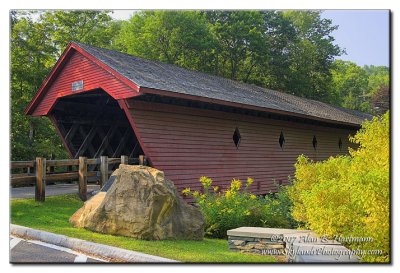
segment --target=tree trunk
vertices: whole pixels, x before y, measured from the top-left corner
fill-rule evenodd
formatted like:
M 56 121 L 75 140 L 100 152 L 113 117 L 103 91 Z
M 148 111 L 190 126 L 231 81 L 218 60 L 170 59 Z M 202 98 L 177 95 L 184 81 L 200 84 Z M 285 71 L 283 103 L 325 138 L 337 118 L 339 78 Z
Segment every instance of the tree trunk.
M 29 140 L 32 142 L 34 138 L 34 125 L 32 121 L 30 119 L 29 122 Z

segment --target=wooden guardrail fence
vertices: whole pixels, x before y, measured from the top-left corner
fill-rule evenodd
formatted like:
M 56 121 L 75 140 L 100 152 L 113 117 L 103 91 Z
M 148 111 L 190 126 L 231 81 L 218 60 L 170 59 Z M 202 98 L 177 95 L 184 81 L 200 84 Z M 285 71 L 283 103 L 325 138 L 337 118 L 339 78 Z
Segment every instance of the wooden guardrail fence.
M 105 156 L 90 159 L 85 157 L 79 157 L 79 159 L 47 160 L 41 157 L 37 157 L 36 160 L 28 161 L 12 161 L 10 165 L 10 170 L 21 169 L 27 171 L 16 173 L 11 173 L 11 186 L 18 186 L 29 185 L 35 183 L 35 201 L 45 201 L 45 187 L 47 182 L 78 180 L 79 196 L 83 201 L 87 201 L 87 188 L 88 178 L 98 178 L 100 188 L 105 184 L 113 170 L 109 168 L 110 165 L 123 164 L 133 164 L 146 165 L 146 160 L 144 156 L 140 154 L 139 158 L 127 158 L 129 157 L 124 155 L 119 158 L 109 158 Z M 61 166 L 67 171 L 55 172 L 55 168 L 60 168 Z M 99 164 L 98 171 L 93 170 L 98 166 Z M 77 169 L 73 171 L 73 167 L 77 167 Z

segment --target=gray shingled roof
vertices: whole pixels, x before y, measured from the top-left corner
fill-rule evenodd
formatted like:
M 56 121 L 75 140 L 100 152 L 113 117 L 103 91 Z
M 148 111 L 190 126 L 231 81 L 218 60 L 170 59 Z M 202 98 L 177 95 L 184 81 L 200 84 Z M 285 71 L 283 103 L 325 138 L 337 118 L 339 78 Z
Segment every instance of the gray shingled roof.
M 312 118 L 320 118 L 328 120 L 354 124 L 359 124 L 366 119 L 370 119 L 371 115 L 357 111 L 331 105 L 317 101 L 298 97 L 293 95 L 239 82 L 224 78 L 195 71 L 185 69 L 177 66 L 156 61 L 148 60 L 111 50 L 95 47 L 80 43 L 75 43 L 88 53 L 119 73 L 140 87 L 144 87 L 168 91 L 172 93 L 176 93 L 202 97 L 236 103 L 265 108 L 266 110 L 271 109 L 306 115 Z

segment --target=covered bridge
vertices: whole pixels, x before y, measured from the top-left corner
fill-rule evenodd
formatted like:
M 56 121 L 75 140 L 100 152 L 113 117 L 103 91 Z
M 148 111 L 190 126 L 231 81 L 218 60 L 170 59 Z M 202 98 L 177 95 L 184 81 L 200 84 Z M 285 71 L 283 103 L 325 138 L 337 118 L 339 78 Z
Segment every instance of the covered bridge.
M 331 155 L 346 154 L 349 147 L 348 136 L 355 133 L 362 121 L 371 117 L 366 114 L 227 79 L 185 69 L 172 65 L 140 58 L 114 51 L 73 42 L 68 46 L 26 109 L 26 114 L 34 116 L 46 116 L 50 118 L 71 157 L 76 158 L 80 156 L 95 157 L 106 155 L 113 157 L 124 155 L 135 157 L 143 153 L 151 166 L 164 171 L 180 190 L 186 187 L 199 189 L 199 176 L 208 176 L 222 188 L 228 187 L 232 178 L 245 179 L 250 176 L 255 180 L 250 190 L 259 195 L 275 189 L 275 183 L 286 183 L 289 175 L 293 175 L 297 155 L 304 154 L 315 160 L 325 159 Z

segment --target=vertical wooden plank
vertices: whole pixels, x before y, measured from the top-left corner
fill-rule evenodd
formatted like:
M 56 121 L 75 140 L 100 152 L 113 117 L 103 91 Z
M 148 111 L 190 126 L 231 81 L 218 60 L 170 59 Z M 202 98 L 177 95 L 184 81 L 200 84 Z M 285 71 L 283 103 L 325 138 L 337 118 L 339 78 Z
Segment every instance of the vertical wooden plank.
M 108 156 L 101 156 L 100 159 L 100 171 L 101 175 L 100 180 L 100 188 L 107 182 L 108 178 Z
M 87 199 L 87 158 L 85 157 L 79 157 L 79 196 L 82 201 L 86 201 Z
M 36 176 L 35 195 L 35 201 L 43 202 L 45 201 L 45 197 L 46 171 L 46 159 L 41 157 L 37 157 L 36 160 Z
M 144 165 L 144 155 L 139 155 L 139 165 Z
M 128 165 L 129 164 L 128 161 L 129 160 L 128 156 L 124 155 L 122 155 L 121 158 L 121 164 L 125 164 Z

